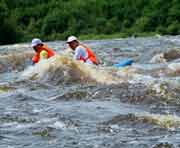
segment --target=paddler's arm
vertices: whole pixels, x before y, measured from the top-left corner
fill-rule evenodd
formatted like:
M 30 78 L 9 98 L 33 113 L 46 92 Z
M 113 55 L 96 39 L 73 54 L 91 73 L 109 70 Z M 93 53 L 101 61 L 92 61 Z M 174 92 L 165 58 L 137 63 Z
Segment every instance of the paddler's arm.
M 86 58 L 87 56 L 86 50 L 85 49 L 81 47 L 77 47 L 76 51 L 75 49 L 74 59 L 79 60 L 80 60 L 80 58 L 81 56 Z
M 29 64 L 34 65 L 36 64 L 38 60 L 37 55 L 36 55 L 31 59 L 31 63 Z

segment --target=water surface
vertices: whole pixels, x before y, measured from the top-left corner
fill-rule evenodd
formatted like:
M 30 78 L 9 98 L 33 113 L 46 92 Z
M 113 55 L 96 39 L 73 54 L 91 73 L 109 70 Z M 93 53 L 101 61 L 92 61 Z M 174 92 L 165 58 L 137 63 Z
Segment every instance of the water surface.
M 0 46 L 0 101 L 0 147 L 5 148 L 52 148 L 56 147 L 69 148 L 110 148 L 123 147 L 127 148 L 172 147 L 180 147 L 180 117 L 179 108 L 180 100 L 179 96 L 180 92 L 180 79 L 178 74 L 166 73 L 167 65 L 172 62 L 166 63 L 149 63 L 153 56 L 172 49 L 180 48 L 180 36 L 171 37 L 168 36 L 164 37 L 134 38 L 107 40 L 97 40 L 83 41 L 88 45 L 94 49 L 103 64 L 98 67 L 93 67 L 71 60 L 70 56 L 60 57 L 64 53 L 66 47 L 65 42 L 60 41 L 52 42 L 48 42 L 48 45 L 56 50 L 61 55 L 53 60 L 43 62 L 34 67 L 29 67 L 31 58 L 33 54 L 29 44 L 18 44 L 14 45 Z M 117 69 L 112 67 L 113 64 L 126 58 L 132 58 L 136 63 L 127 68 Z

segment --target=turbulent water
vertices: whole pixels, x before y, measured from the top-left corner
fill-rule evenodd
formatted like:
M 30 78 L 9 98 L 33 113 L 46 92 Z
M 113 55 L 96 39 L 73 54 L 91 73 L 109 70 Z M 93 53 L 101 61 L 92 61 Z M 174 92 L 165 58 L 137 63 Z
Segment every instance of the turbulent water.
M 83 41 L 88 45 L 93 48 L 101 61 L 101 66 L 91 66 L 72 59 L 72 54 L 67 48 L 64 42 L 49 42 L 48 45 L 57 51 L 59 55 L 41 62 L 34 66 L 30 65 L 33 52 L 28 44 L 18 44 L 14 45 L 0 46 L 0 144 L 0 148 L 94 148 L 154 148 L 165 147 L 169 148 L 180 147 L 180 76 L 180 52 L 180 36 L 158 36 L 146 38 L 133 38 L 109 40 L 103 40 Z M 121 68 L 114 68 L 112 65 L 126 58 L 132 58 L 135 62 L 132 66 Z

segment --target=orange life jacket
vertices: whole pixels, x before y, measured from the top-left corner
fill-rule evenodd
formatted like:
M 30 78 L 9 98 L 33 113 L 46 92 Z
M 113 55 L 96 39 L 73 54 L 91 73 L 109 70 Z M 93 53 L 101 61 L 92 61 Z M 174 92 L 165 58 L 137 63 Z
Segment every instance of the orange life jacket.
M 81 44 L 80 46 L 81 46 L 85 48 L 87 53 L 88 53 L 88 57 L 86 58 L 85 58 L 81 56 L 80 59 L 81 60 L 84 62 L 86 62 L 88 59 L 92 61 L 94 63 L 92 64 L 99 65 L 100 63 L 95 54 L 92 50 L 91 48 L 90 50 L 90 48 L 86 46 Z
M 55 55 L 56 54 L 52 49 L 47 46 L 48 45 L 43 44 L 43 46 L 39 47 L 36 54 L 32 59 L 32 60 L 34 63 L 38 63 L 40 59 L 40 55 L 41 51 L 45 50 L 46 51 L 48 52 L 48 58 L 49 58 Z

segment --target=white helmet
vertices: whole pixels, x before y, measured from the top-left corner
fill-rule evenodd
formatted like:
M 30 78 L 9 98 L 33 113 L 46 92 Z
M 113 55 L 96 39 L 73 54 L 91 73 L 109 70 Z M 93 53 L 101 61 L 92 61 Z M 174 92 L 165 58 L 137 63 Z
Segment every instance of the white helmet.
M 37 38 L 35 38 L 32 40 L 31 47 L 34 47 L 40 44 L 43 44 L 41 40 Z
M 69 43 L 73 41 L 78 41 L 78 39 L 74 36 L 69 36 L 66 42 Z

